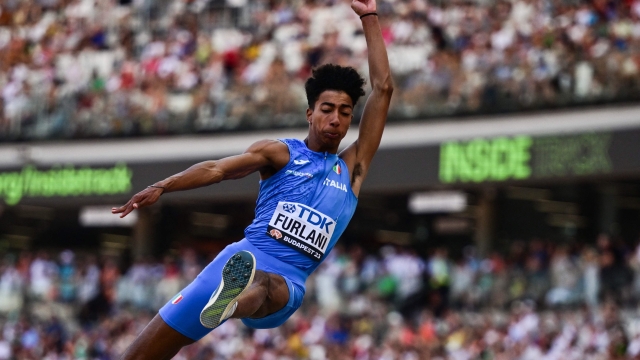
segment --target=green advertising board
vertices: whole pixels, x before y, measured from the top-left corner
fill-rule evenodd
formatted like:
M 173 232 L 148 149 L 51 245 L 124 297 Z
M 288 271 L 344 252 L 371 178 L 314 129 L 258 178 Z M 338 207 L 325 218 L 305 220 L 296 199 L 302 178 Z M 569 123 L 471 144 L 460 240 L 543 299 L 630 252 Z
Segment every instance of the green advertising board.
M 83 167 L 77 168 L 71 165 L 63 166 L 56 166 L 47 170 L 39 170 L 29 164 L 20 170 L 0 173 L 0 196 L 8 206 L 18 204 L 24 197 L 66 197 L 98 195 L 111 195 L 128 193 L 132 188 L 132 171 L 125 163 L 120 163 L 110 168 L 99 168 Z
M 594 175 L 611 173 L 613 167 L 609 152 L 612 141 L 612 135 L 608 133 L 590 133 L 570 136 L 550 136 L 540 137 L 524 136 L 500 137 L 489 139 L 475 139 L 468 141 L 451 141 L 440 144 L 439 179 L 443 184 L 464 183 L 497 182 L 511 180 L 523 180 L 541 178 Z
M 640 170 L 640 129 L 632 128 L 607 132 L 554 136 L 520 135 L 484 138 L 393 148 L 381 148 L 374 159 L 362 188 L 364 192 L 412 191 L 429 186 L 519 182 L 594 176 L 639 177 Z M 157 181 L 184 170 L 195 163 L 209 159 L 171 160 L 142 163 L 138 161 L 106 165 L 62 165 L 43 168 L 30 165 L 0 171 L 0 204 L 14 205 L 20 203 L 32 205 L 63 204 L 73 206 L 104 203 L 115 204 L 126 202 L 130 195 Z M 255 174 L 245 178 L 183 192 L 172 192 L 162 197 L 167 200 L 186 200 L 255 199 L 259 188 L 259 177 Z

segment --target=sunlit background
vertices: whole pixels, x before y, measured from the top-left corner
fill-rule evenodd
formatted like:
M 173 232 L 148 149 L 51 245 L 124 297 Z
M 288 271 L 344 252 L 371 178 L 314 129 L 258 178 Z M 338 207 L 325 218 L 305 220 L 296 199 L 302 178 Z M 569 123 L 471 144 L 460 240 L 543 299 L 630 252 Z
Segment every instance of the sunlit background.
M 378 0 L 378 11 L 396 88 L 385 134 L 361 194 L 354 218 L 332 253 L 309 280 L 302 308 L 280 328 L 255 331 L 231 320 L 196 344 L 184 349 L 175 359 L 308 359 L 407 360 L 430 359 L 631 359 L 640 357 L 640 0 L 478 0 L 472 1 Z M 259 138 L 306 137 L 304 82 L 313 67 L 329 62 L 353 66 L 367 78 L 367 52 L 360 22 L 347 0 L 1 0 L 0 9 L 0 359 L 116 360 L 162 305 L 187 285 L 224 246 L 243 237 L 243 229 L 253 220 L 258 175 L 201 189 L 163 195 L 159 203 L 122 219 L 110 214 L 110 207 L 121 204 L 138 191 L 197 162 L 237 154 Z M 359 104 L 350 134 L 343 145 L 354 140 L 363 104 Z

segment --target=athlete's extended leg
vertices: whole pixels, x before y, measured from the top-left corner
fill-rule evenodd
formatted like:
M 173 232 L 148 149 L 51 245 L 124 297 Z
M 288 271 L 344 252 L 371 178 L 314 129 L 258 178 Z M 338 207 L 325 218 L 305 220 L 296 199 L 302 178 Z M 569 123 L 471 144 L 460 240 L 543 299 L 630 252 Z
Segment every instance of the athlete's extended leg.
M 122 360 L 167 360 L 176 355 L 181 348 L 194 342 L 193 340 L 183 335 L 166 324 L 164 320 L 158 315 L 156 315 L 129 347 L 121 357 Z

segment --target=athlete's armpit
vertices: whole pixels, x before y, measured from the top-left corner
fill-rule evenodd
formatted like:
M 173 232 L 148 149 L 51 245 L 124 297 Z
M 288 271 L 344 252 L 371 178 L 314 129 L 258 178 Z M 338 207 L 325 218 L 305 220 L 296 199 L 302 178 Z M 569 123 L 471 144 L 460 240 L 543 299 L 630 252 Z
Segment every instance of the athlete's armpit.
M 366 176 L 369 164 L 358 158 L 357 149 L 357 142 L 354 142 L 341 152 L 340 156 L 346 164 L 350 174 L 350 183 L 352 190 L 356 196 L 358 196 L 361 185 L 364 180 Z

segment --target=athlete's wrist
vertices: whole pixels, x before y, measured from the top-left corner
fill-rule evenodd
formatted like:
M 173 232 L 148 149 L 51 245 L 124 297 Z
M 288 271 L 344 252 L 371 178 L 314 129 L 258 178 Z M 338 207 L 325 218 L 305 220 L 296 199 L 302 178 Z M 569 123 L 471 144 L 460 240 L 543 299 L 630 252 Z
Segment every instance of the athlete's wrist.
M 161 185 L 154 184 L 152 185 L 147 186 L 147 188 L 161 189 L 162 190 L 162 194 L 166 191 L 166 187 Z
M 364 13 L 360 15 L 359 16 L 362 21 L 365 17 L 371 16 L 374 17 L 372 16 L 378 17 L 378 12 L 377 14 L 376 10 L 372 10 L 374 11 L 371 11 Z

